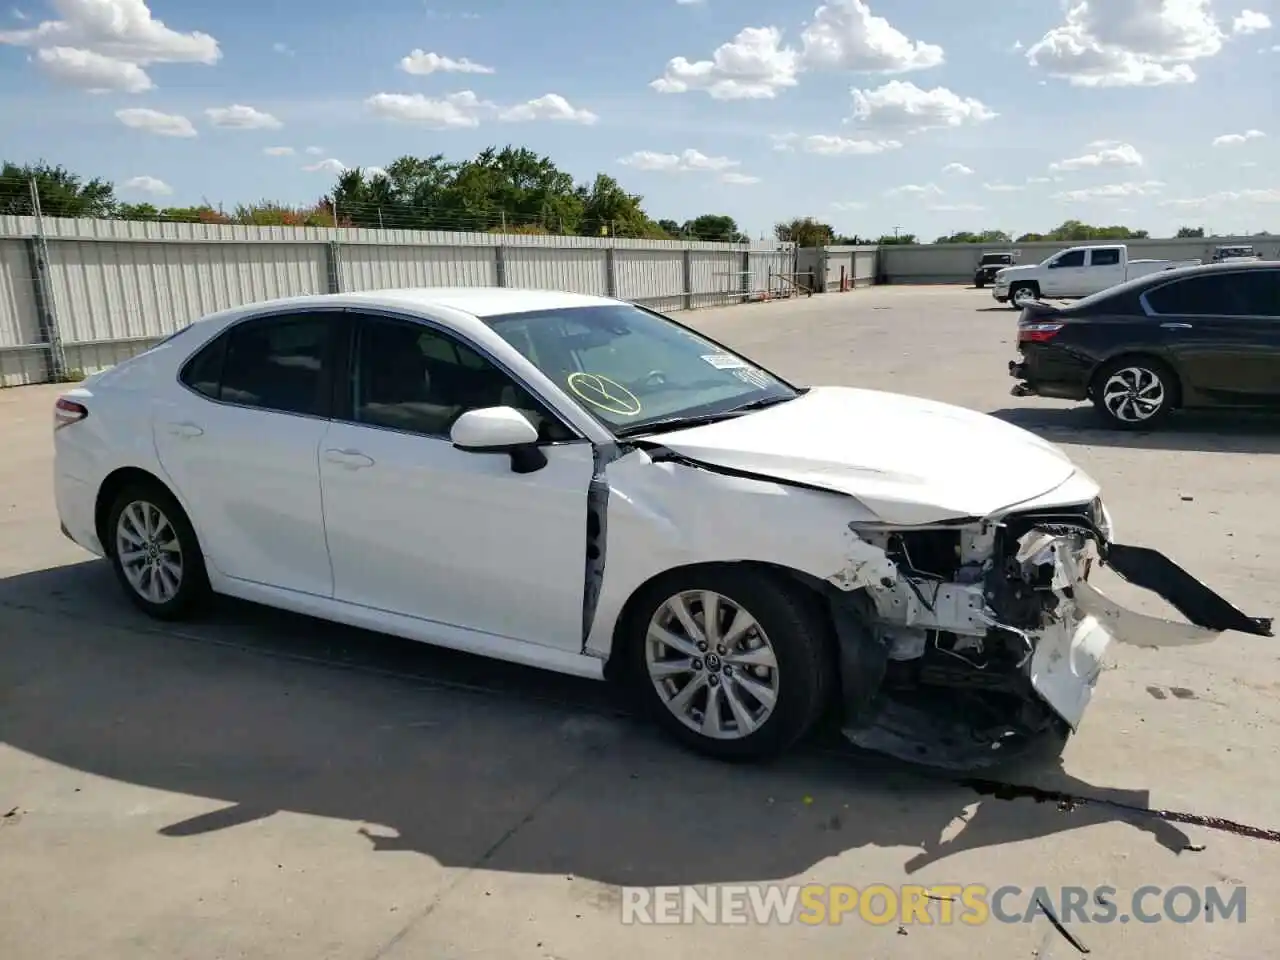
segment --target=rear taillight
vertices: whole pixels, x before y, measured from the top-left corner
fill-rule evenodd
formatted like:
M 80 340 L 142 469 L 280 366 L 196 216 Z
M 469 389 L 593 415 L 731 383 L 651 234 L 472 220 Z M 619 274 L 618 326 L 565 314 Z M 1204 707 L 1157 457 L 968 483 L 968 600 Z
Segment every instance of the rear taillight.
M 55 405 L 55 430 L 78 422 L 86 418 L 89 412 L 85 406 L 77 402 L 64 398 L 59 398 Z
M 1019 324 L 1018 337 L 1018 342 L 1046 342 L 1052 340 L 1065 325 L 1059 322 L 1032 322 Z

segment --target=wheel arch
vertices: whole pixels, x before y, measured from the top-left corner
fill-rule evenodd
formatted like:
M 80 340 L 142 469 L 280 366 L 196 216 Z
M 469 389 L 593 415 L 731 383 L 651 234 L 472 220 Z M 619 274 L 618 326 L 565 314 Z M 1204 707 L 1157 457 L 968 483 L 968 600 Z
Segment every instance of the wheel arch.
M 112 506 L 120 492 L 133 483 L 150 483 L 158 486 L 175 498 L 182 505 L 173 490 L 159 477 L 147 470 L 134 466 L 128 466 L 115 469 L 105 477 L 99 487 L 94 507 L 94 527 L 107 558 L 114 556 L 114 539 L 106 528 Z
M 1178 369 L 1171 361 L 1156 351 L 1136 349 L 1127 349 L 1108 357 L 1096 365 L 1090 376 L 1089 385 L 1090 396 L 1095 396 L 1101 379 L 1107 372 L 1119 365 L 1136 362 L 1144 362 L 1157 366 L 1168 374 L 1173 392 L 1171 408 L 1181 408 L 1185 400 L 1185 385 Z
M 839 649 L 835 639 L 835 624 L 827 598 L 829 591 L 836 589 L 816 576 L 785 565 L 756 560 L 737 560 L 688 563 L 665 569 L 651 576 L 636 587 L 623 604 L 612 628 L 610 648 L 604 667 L 605 677 L 610 680 L 617 679 L 625 660 L 628 628 L 636 615 L 639 601 L 650 588 L 661 580 L 683 574 L 692 575 L 705 570 L 750 570 L 768 575 L 801 588 L 801 595 L 813 603 L 815 610 L 831 628 L 824 640 L 833 668 L 838 666 Z

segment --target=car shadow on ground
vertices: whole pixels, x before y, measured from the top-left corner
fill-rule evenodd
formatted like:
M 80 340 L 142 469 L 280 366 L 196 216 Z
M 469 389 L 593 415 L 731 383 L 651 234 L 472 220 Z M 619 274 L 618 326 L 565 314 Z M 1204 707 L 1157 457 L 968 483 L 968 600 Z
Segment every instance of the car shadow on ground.
M 104 563 L 90 562 L 0 579 L 0 615 L 6 624 L 0 700 L 0 740 L 22 751 L 84 773 L 222 803 L 215 811 L 170 823 L 158 832 L 174 844 L 289 811 L 347 821 L 373 851 L 413 851 L 445 866 L 572 876 L 608 885 L 654 885 L 760 881 L 803 874 L 820 861 L 859 848 L 908 847 L 908 875 L 960 854 L 1121 820 L 1135 826 L 1134 839 L 1181 853 L 1188 836 L 1163 820 L 1106 805 L 992 799 L 950 779 L 929 776 L 883 759 L 813 743 L 772 765 L 724 765 L 687 754 L 619 710 L 609 686 L 518 668 L 236 602 L 220 602 L 205 620 L 175 629 L 146 620 L 126 605 Z M 1038 787 L 1139 809 L 1149 807 L 1147 790 L 1086 784 L 1057 766 L 1021 772 Z
M 1165 450 L 1261 454 L 1280 454 L 1280 415 L 1234 411 L 1180 411 L 1155 431 L 1125 431 L 1106 427 L 1090 404 L 1081 404 L 1073 407 L 1052 407 L 1033 405 L 993 410 L 990 414 L 1011 424 L 1031 431 L 1056 444 L 1141 448 Z

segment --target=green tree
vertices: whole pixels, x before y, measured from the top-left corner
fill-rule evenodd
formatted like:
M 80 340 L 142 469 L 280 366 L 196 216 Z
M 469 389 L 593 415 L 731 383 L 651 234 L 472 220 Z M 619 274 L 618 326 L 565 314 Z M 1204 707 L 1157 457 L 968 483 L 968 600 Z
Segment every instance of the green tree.
M 79 218 L 107 218 L 113 215 L 117 205 L 113 185 L 104 179 L 96 178 L 87 181 L 63 167 L 40 161 L 34 164 L 20 165 L 5 161 L 0 168 L 0 213 L 34 214 L 31 192 L 31 181 L 35 182 L 42 212 L 44 216 Z
M 801 247 L 817 247 L 831 245 L 835 238 L 835 231 L 830 225 L 816 221 L 813 217 L 803 217 L 776 224 L 774 228 L 775 237 L 780 241 L 794 243 Z
M 685 223 L 682 228 L 682 233 L 694 239 L 707 241 L 740 242 L 747 240 L 740 230 L 734 218 L 721 214 L 705 214 Z
M 1176 238 L 1204 238 L 1206 230 L 1202 227 L 1193 228 L 1184 226 L 1179 228 L 1176 234 Z
M 1008 243 L 1013 240 L 1007 232 L 999 230 L 986 230 L 978 232 L 963 231 L 947 236 L 940 236 L 934 242 L 940 244 L 973 243 L 983 244 L 1000 243 Z
M 880 237 L 873 242 L 879 245 L 916 245 L 918 241 L 915 234 L 887 234 Z

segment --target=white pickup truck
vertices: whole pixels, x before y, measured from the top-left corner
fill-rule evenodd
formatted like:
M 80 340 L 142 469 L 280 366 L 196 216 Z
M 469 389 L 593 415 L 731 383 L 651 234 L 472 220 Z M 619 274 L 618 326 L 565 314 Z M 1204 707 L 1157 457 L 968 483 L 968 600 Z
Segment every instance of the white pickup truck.
M 1129 259 L 1127 245 L 1078 246 L 1057 253 L 1037 264 L 1014 266 L 1003 269 L 996 274 L 992 290 L 994 300 L 1020 308 L 1026 301 L 1041 298 L 1068 299 L 1081 298 L 1135 278 L 1156 272 L 1201 264 L 1200 260 L 1179 261 L 1150 259 Z

